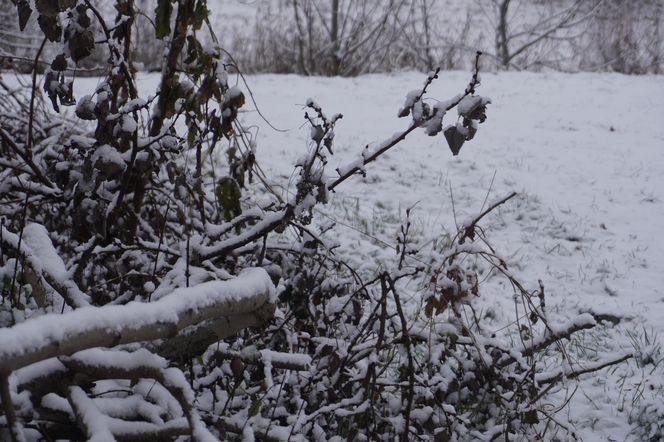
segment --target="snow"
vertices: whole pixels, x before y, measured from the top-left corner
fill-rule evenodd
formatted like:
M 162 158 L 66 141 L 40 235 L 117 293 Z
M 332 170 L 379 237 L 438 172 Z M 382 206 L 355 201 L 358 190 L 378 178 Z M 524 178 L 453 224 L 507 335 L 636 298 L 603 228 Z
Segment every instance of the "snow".
M 283 365 L 292 364 L 305 367 L 310 365 L 311 361 L 311 357 L 309 355 L 299 354 L 290 354 L 268 350 L 261 350 L 260 352 L 262 361 L 263 360 L 266 364 L 269 360 L 270 366 L 274 363 L 282 364 Z
M 163 410 L 158 406 L 145 401 L 145 399 L 138 395 L 133 395 L 123 398 L 109 398 L 101 397 L 94 400 L 97 407 L 104 413 L 115 418 L 122 419 L 129 419 L 138 415 L 144 418 L 149 422 L 159 425 L 164 424 L 164 422 L 160 415 Z
M 245 230 L 241 234 L 232 237 L 226 240 L 217 242 L 213 245 L 209 246 L 205 246 L 201 244 L 194 245 L 193 249 L 203 257 L 207 257 L 220 255 L 226 252 L 223 252 L 237 244 L 246 243 L 266 226 L 276 223 L 283 219 L 287 209 L 271 213 L 267 215 L 260 221 L 250 228 Z
M 93 367 L 97 366 L 101 367 L 111 365 L 116 368 L 129 371 L 138 369 L 144 367 L 148 367 L 155 370 L 165 369 L 169 364 L 165 359 L 155 355 L 145 349 L 139 349 L 133 352 L 117 351 L 98 348 L 94 348 L 75 353 L 71 358 L 72 359 Z
M 406 98 L 403 104 L 399 110 L 398 115 L 407 114 L 411 110 L 413 106 L 420 96 L 422 90 L 418 89 L 414 89 L 407 93 Z M 413 117 L 416 121 L 419 118 Z
M 94 152 L 91 159 L 92 163 L 96 165 L 98 164 L 103 166 L 108 165 L 113 165 L 122 171 L 126 169 L 127 165 L 121 154 L 116 149 L 109 145 L 105 144 L 95 148 Z M 136 122 L 129 116 L 125 115 L 123 118 L 123 127 L 126 120 L 127 121 L 134 125 L 133 130 L 130 126 L 123 130 L 127 132 L 132 132 L 136 130 L 135 126 Z
M 81 388 L 73 385 L 70 389 L 70 400 L 74 406 L 78 409 L 83 424 L 87 431 L 88 440 L 96 442 L 105 442 L 116 441 L 106 423 L 108 418 L 95 406 L 93 402 Z
M 125 132 L 126 133 L 132 133 L 136 131 L 138 126 L 137 127 L 137 122 L 133 119 L 131 115 L 126 114 L 122 115 L 121 131 Z
M 67 371 L 67 369 L 60 361 L 55 358 L 51 358 L 30 365 L 22 368 L 14 372 L 14 378 L 17 386 L 28 383 L 41 377 L 47 376 L 50 374 Z
M 457 108 L 459 116 L 466 116 L 474 110 L 480 105 L 482 104 L 482 98 L 479 96 L 474 96 L 466 95 L 459 103 Z

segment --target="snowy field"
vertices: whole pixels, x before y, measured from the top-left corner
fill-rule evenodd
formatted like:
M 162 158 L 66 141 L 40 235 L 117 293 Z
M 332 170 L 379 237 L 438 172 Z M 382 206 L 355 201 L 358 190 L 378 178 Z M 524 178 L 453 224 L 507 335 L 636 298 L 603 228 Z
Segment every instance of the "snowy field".
M 381 160 L 367 167 L 367 178 L 357 177 L 344 184 L 318 217 L 336 219 L 342 253 L 370 268 L 392 258 L 395 252 L 381 243 L 393 245 L 406 208 L 412 207 L 417 233 L 433 241 L 455 232 L 455 223 L 480 212 L 484 203 L 517 190 L 520 194 L 483 221 L 493 246 L 530 289 L 535 289 L 540 278 L 546 288 L 548 308 L 562 319 L 586 311 L 606 320 L 604 330 L 586 339 L 608 353 L 633 349 L 633 342 L 646 347 L 653 332 L 664 338 L 664 127 L 664 77 L 634 77 L 606 74 L 584 74 L 485 73 L 479 93 L 493 98 L 485 121 L 474 140 L 464 145 L 458 157 L 452 157 L 444 138 L 415 133 Z M 258 161 L 277 184 L 287 188 L 296 159 L 306 151 L 307 127 L 303 125 L 303 105 L 308 97 L 314 98 L 328 114 L 340 112 L 344 115 L 336 129 L 336 150 L 328 171 L 356 157 L 366 144 L 376 143 L 407 126 L 407 121 L 395 117 L 407 92 L 420 87 L 425 77 L 417 72 L 346 79 L 266 75 L 247 79 L 263 115 L 283 133 L 269 128 L 253 111 L 244 115 L 244 121 L 258 126 Z M 664 370 L 644 371 L 632 363 L 581 381 L 565 417 L 574 423 L 582 440 L 633 440 L 628 421 L 635 422 L 639 399 L 649 400 L 643 386 L 662 387 Z M 484 281 L 477 304 L 497 317 L 496 323 L 513 320 L 512 291 L 499 277 Z M 429 96 L 446 99 L 463 90 L 470 76 L 465 72 L 447 72 L 432 85 Z M 421 294 L 411 293 L 412 306 L 417 307 Z M 445 118 L 448 124 L 457 117 L 451 114 Z

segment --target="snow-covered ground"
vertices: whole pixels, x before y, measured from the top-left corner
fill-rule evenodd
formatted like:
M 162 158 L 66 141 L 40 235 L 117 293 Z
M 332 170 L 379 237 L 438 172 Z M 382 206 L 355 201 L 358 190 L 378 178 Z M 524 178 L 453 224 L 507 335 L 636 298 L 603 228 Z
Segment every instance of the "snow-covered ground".
M 444 138 L 416 133 L 367 169 L 367 178 L 356 177 L 343 185 L 319 216 L 337 220 L 340 249 L 355 261 L 373 265 L 394 255 L 394 251 L 381 246 L 375 239 L 394 245 L 398 227 L 405 215 L 405 209 L 412 206 L 418 234 L 432 240 L 455 231 L 455 223 L 481 211 L 484 202 L 516 190 L 520 194 L 483 221 L 493 246 L 504 256 L 515 274 L 533 290 L 541 278 L 546 289 L 548 308 L 561 318 L 584 312 L 601 314 L 619 324 L 587 338 L 608 353 L 620 349 L 630 349 L 632 338 L 643 343 L 653 332 L 664 336 L 664 141 L 664 77 L 633 77 L 609 74 L 485 73 L 479 93 L 492 97 L 487 119 L 475 139 L 463 146 L 459 157 L 452 157 Z M 345 79 L 266 75 L 249 77 L 248 81 L 263 115 L 283 133 L 269 128 L 253 111 L 242 116 L 247 125 L 257 124 L 258 160 L 275 182 L 287 187 L 296 159 L 305 152 L 308 129 L 303 120 L 305 99 L 314 98 L 328 114 L 340 112 L 345 116 L 337 125 L 335 154 L 328 167 L 328 171 L 356 157 L 366 144 L 376 143 L 405 127 L 408 122 L 395 116 L 408 91 L 420 88 L 425 76 L 416 72 Z M 638 412 L 629 405 L 645 385 L 662 386 L 662 366 L 651 375 L 643 373 L 632 363 L 583 381 L 572 400 L 567 418 L 575 423 L 583 440 L 633 440 L 627 421 Z M 513 312 L 512 290 L 497 278 L 485 282 L 478 304 L 508 322 Z M 431 86 L 429 96 L 446 99 L 463 90 L 470 76 L 462 72 L 446 72 Z M 446 117 L 447 124 L 457 117 L 451 114 Z

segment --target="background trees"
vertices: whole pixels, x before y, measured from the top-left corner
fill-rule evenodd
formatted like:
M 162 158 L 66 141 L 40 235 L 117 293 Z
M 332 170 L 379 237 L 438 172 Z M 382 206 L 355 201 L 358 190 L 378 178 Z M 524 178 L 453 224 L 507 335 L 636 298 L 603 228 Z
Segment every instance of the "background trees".
M 246 25 L 229 32 L 224 39 L 247 72 L 293 72 L 308 75 L 354 75 L 367 72 L 382 72 L 405 68 L 429 70 L 436 66 L 452 69 L 468 68 L 468 58 L 459 55 L 481 48 L 496 68 L 613 71 L 628 73 L 646 73 L 661 70 L 661 56 L 663 49 L 661 34 L 663 3 L 659 0 L 644 0 L 637 2 L 621 2 L 593 0 L 559 0 L 555 1 L 523 0 L 475 0 L 471 2 L 432 0 L 334 0 L 319 2 L 304 0 L 277 0 L 258 4 L 242 10 Z
M 427 71 L 439 66 L 445 69 L 469 69 L 473 51 L 479 48 L 485 53 L 487 68 L 508 69 L 550 69 L 568 71 L 612 71 L 632 74 L 661 72 L 664 47 L 661 35 L 663 4 L 661 0 L 640 0 L 634 3 L 609 0 L 475 0 L 471 2 L 432 0 L 325 0 L 275 0 L 246 4 L 233 0 L 228 1 L 212 8 L 211 23 L 218 32 L 224 48 L 233 54 L 238 65 L 244 72 L 267 72 L 351 76 L 371 72 L 385 72 L 400 69 L 416 69 Z M 153 32 L 153 14 L 158 0 L 137 0 L 131 3 L 135 11 L 132 42 L 132 61 L 139 70 L 159 70 L 163 45 Z M 19 32 L 18 21 L 3 8 L 3 63 L 28 63 L 21 58 L 35 53 L 41 42 L 34 31 L 39 26 L 34 16 L 25 23 L 29 32 Z M 78 75 L 95 74 L 95 67 L 103 65 L 106 55 L 104 47 L 80 63 Z M 100 14 L 108 21 L 118 12 L 110 2 L 99 6 Z M 49 55 L 52 44 L 47 41 L 43 52 Z M 214 43 L 202 34 L 201 39 L 205 45 Z M 7 6 L 13 6 L 13 1 L 3 0 Z

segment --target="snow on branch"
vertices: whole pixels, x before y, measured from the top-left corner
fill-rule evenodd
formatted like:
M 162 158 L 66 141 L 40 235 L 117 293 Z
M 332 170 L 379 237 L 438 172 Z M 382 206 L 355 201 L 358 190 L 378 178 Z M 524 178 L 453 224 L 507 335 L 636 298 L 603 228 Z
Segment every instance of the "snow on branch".
M 274 287 L 267 273 L 262 269 L 244 269 L 237 278 L 227 281 L 211 281 L 188 288 L 181 288 L 155 302 L 149 303 L 132 302 L 125 305 L 109 305 L 97 308 L 85 307 L 60 315 L 46 315 L 0 331 L 0 373 L 6 373 L 39 361 L 57 356 L 69 355 L 82 350 L 97 347 L 108 347 L 135 342 L 175 337 L 183 328 L 211 319 L 251 314 L 272 301 Z M 265 318 L 258 315 L 254 318 L 253 326 L 264 322 Z M 218 338 L 224 338 L 229 330 L 218 328 Z
M 270 350 L 261 350 L 251 347 L 247 348 L 242 351 L 237 351 L 226 348 L 229 346 L 224 346 L 215 351 L 213 358 L 220 362 L 227 359 L 239 359 L 244 363 L 253 364 L 268 363 L 275 368 L 287 369 L 299 371 L 303 371 L 309 369 L 312 359 L 309 355 L 278 352 Z
M 222 256 L 236 249 L 252 242 L 262 237 L 267 233 L 284 223 L 284 221 L 291 218 L 293 214 L 293 210 L 292 206 L 288 206 L 282 210 L 268 214 L 264 218 L 249 229 L 240 234 L 219 242 L 211 246 L 194 246 L 194 251 L 198 253 L 201 260 L 209 259 L 215 257 Z
M 21 241 L 18 235 L 1 226 L 0 242 L 3 246 L 7 246 L 25 257 L 25 261 L 30 270 L 34 274 L 39 286 L 43 286 L 44 281 L 50 286 L 64 299 L 67 304 L 73 308 L 88 306 L 90 302 L 89 296 L 83 293 L 69 276 L 64 263 L 53 246 L 45 227 L 39 224 L 31 223 L 26 226 L 23 231 L 23 240 Z
M 455 107 L 460 106 L 458 110 L 462 121 L 453 126 L 448 126 L 445 130 L 445 136 L 453 154 L 457 155 L 462 144 L 472 139 L 477 131 L 478 125 L 486 120 L 486 105 L 492 101 L 488 98 L 475 95 L 476 89 L 480 84 L 479 67 L 479 62 L 482 52 L 477 51 L 473 75 L 463 94 L 458 94 L 448 100 L 440 101 L 432 108 L 422 100 L 429 86 L 438 76 L 439 68 L 428 75 L 421 90 L 415 90 L 408 93 L 404 105 L 399 109 L 398 117 L 412 116 L 412 120 L 408 128 L 395 134 L 371 149 L 365 148 L 360 157 L 337 169 L 338 177 L 326 187 L 328 191 L 332 191 L 340 184 L 357 173 L 363 173 L 364 167 L 404 140 L 412 132 L 418 128 L 423 127 L 428 135 L 434 136 L 443 130 L 442 122 L 446 113 Z
M 122 378 L 136 380 L 143 378 L 152 378 L 162 384 L 181 406 L 191 430 L 192 438 L 197 441 L 213 441 L 217 440 L 206 428 L 193 405 L 195 395 L 181 370 L 173 367 L 168 368 L 168 361 L 143 349 L 133 352 L 116 351 L 97 349 L 91 349 L 79 352 L 68 358 L 64 358 L 63 363 L 74 371 L 88 375 L 94 378 Z M 70 388 L 70 401 L 77 416 L 87 430 L 89 437 L 94 437 L 87 422 L 91 420 L 97 424 L 108 419 L 99 410 L 92 399 L 88 398 L 86 394 L 76 394 L 76 399 L 71 396 L 81 388 L 74 386 Z M 86 415 L 92 409 L 96 410 L 99 416 L 93 419 L 87 419 Z M 89 402 L 90 406 L 82 407 L 76 406 L 77 402 Z M 109 426 L 101 428 L 102 434 L 111 433 Z
M 557 382 L 565 378 L 570 379 L 578 378 L 581 375 L 595 372 L 607 367 L 613 366 L 625 361 L 633 357 L 633 353 L 624 353 L 626 354 L 616 355 L 586 364 L 578 368 L 574 368 L 567 366 L 555 369 L 549 372 L 539 373 L 535 376 L 536 381 L 541 384 L 549 384 Z
M 70 387 L 69 401 L 76 415 L 80 425 L 84 430 L 89 441 L 100 442 L 108 442 L 116 440 L 106 424 L 106 419 L 93 402 L 80 387 L 75 386 Z

